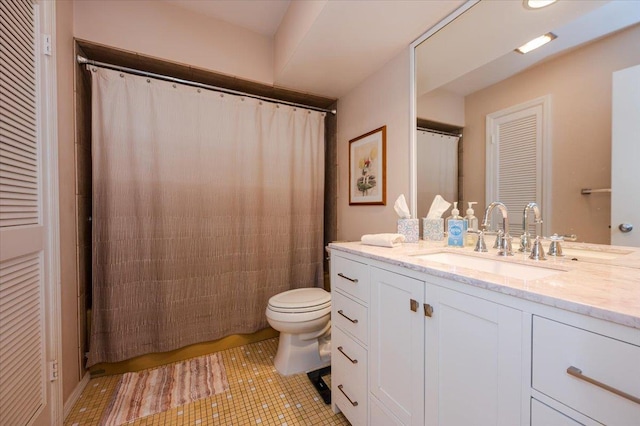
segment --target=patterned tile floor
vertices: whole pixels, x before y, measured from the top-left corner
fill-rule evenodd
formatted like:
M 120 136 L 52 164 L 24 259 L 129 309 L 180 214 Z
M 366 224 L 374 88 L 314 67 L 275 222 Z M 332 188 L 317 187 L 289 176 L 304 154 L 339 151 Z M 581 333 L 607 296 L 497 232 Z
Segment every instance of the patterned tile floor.
M 157 414 L 139 419 L 129 424 L 138 426 L 235 425 L 287 426 L 300 425 L 350 425 L 342 414 L 334 414 L 329 405 L 325 404 L 305 374 L 299 374 L 287 377 L 280 376 L 273 366 L 273 358 L 276 352 L 278 339 L 274 338 L 221 352 L 229 384 L 229 391 Z M 120 375 L 96 378 L 91 380 L 65 420 L 65 426 L 75 426 L 98 425 L 104 412 L 110 401 L 120 377 Z

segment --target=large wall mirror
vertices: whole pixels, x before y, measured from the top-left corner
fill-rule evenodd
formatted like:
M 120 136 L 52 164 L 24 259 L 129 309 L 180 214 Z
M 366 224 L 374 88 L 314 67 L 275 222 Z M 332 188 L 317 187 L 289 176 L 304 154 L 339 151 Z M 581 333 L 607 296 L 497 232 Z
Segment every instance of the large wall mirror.
M 536 201 L 542 208 L 544 224 L 541 234 L 576 235 L 578 241 L 611 244 L 612 171 L 612 81 L 614 73 L 640 64 L 640 0 L 562 0 L 541 9 L 529 9 L 522 0 L 498 1 L 468 1 L 453 15 L 429 31 L 413 45 L 413 123 L 434 130 L 433 136 L 444 133 L 462 134 L 457 150 L 457 156 L 425 155 L 419 144 L 418 130 L 412 134 L 411 206 L 414 217 L 425 217 L 434 193 L 447 192 L 432 177 L 434 168 L 440 174 L 458 174 L 456 193 L 447 201 L 460 201 L 463 214 L 468 201 L 477 201 L 476 216 L 482 217 L 486 205 L 492 201 L 503 201 L 509 208 L 509 221 L 513 229 L 521 228 L 525 200 Z M 550 32 L 557 38 L 526 55 L 514 50 L 536 37 Z M 620 210 L 633 210 L 633 205 L 625 205 Z M 640 175 L 636 172 L 633 180 L 640 184 Z M 506 143 L 515 134 L 512 146 Z M 525 174 L 534 180 L 521 179 Z M 640 219 L 636 225 L 640 235 Z

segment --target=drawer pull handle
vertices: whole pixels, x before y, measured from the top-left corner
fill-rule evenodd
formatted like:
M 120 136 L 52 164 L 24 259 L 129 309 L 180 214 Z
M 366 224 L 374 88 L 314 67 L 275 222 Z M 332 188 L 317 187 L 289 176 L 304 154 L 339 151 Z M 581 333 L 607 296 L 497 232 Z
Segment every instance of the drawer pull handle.
M 347 399 L 352 405 L 353 407 L 358 406 L 358 402 L 356 401 L 352 401 L 350 397 L 347 395 L 343 389 L 343 385 L 338 385 L 338 388 Z
M 351 278 L 341 273 L 336 274 L 340 277 L 352 282 L 353 283 L 358 283 L 358 279 L 356 278 Z
M 338 314 L 339 314 L 351 322 L 351 323 L 356 324 L 358 323 L 358 320 L 356 319 L 352 319 L 346 315 L 344 314 L 342 310 L 338 310 Z
M 566 372 L 570 375 L 604 389 L 617 395 L 636 403 L 636 404 L 640 404 L 640 398 L 634 396 L 622 391 L 603 383 L 583 374 L 581 369 L 571 366 L 567 368 Z
M 357 359 L 353 359 L 343 351 L 343 347 L 341 346 L 340 345 L 337 349 L 353 364 L 357 364 L 358 362 L 358 360 Z

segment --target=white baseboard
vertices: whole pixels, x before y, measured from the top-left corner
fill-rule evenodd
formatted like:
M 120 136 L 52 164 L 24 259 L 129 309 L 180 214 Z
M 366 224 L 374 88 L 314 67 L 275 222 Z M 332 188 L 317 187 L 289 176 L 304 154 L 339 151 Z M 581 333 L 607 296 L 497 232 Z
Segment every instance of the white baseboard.
M 72 393 L 64 404 L 63 411 L 63 418 L 66 419 L 73 407 L 80 397 L 90 380 L 90 373 L 86 372 L 82 379 L 78 384 Z

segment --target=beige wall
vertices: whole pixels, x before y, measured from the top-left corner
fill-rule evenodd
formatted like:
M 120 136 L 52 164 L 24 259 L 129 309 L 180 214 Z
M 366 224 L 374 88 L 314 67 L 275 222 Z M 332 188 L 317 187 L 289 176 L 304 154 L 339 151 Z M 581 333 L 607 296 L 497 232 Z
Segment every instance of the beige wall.
M 233 25 L 183 9 L 161 1 L 135 0 L 137 1 L 74 1 L 74 34 L 77 38 L 196 67 L 207 69 L 261 83 L 272 84 L 274 79 L 273 46 L 273 39 Z
M 443 89 L 436 89 L 418 98 L 416 103 L 417 111 L 417 118 L 445 124 L 454 125 L 460 127 L 464 127 L 465 123 L 465 97 Z
M 576 233 L 580 241 L 609 244 L 610 194 L 580 195 L 581 188 L 611 188 L 611 88 L 612 72 L 640 63 L 640 24 L 636 26 L 537 66 L 497 84 L 468 96 L 465 101 L 464 155 L 463 160 L 464 200 L 479 200 L 478 211 L 483 211 L 485 196 L 485 119 L 487 114 L 545 95 L 551 95 L 552 190 L 552 233 Z
M 61 291 L 62 361 L 63 401 L 66 401 L 81 379 L 81 370 L 79 356 L 77 290 L 76 229 L 75 211 L 76 191 L 74 139 L 73 48 L 73 2 L 57 0 L 56 5 L 56 42 L 55 46 L 57 81 L 58 147 L 59 183 L 60 245 L 61 275 Z
M 392 206 L 398 196 L 404 192 L 409 204 L 409 90 L 409 49 L 407 48 L 378 71 L 338 101 L 338 240 L 359 240 L 362 234 L 370 233 L 396 232 L 396 214 Z M 349 141 L 383 125 L 387 126 L 387 181 L 386 206 L 350 206 L 348 186 L 349 170 L 348 166 L 349 152 Z

